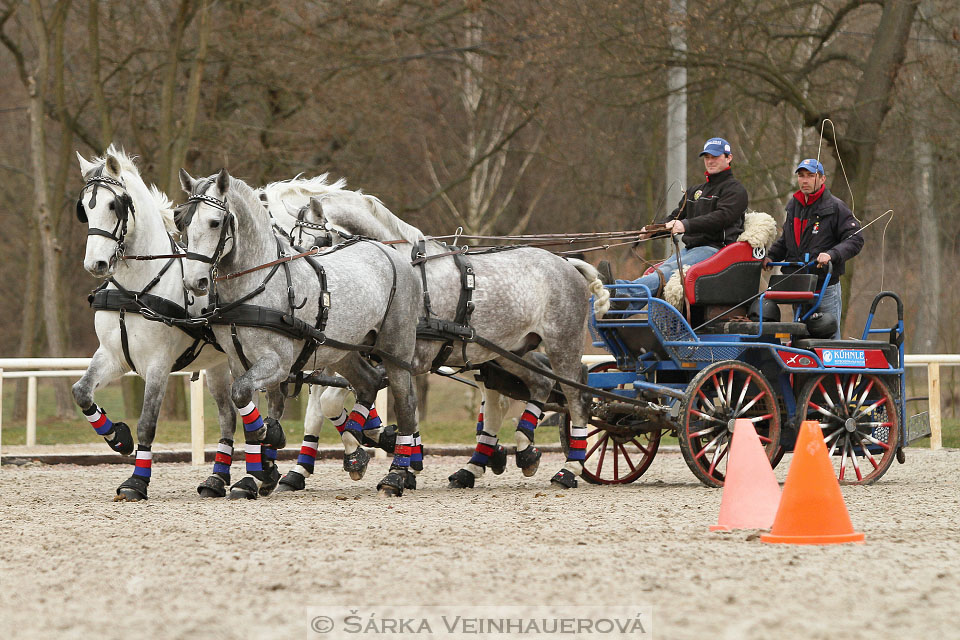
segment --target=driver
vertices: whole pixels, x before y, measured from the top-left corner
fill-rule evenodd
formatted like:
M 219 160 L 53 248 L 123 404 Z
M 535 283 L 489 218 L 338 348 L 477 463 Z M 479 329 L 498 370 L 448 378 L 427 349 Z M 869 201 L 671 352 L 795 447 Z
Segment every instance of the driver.
M 733 175 L 731 167 L 733 156 L 729 142 L 722 138 L 715 137 L 706 141 L 700 154 L 704 162 L 706 181 L 687 190 L 676 208 L 670 215 L 665 227 L 670 234 L 683 234 L 683 246 L 679 254 L 680 262 L 685 268 L 708 259 L 725 246 L 735 241 L 743 231 L 745 213 L 748 203 L 748 196 L 744 187 Z M 645 284 L 655 295 L 660 287 L 661 277 L 655 272 L 634 280 L 615 280 L 617 284 Z M 675 252 L 658 268 L 666 283 L 678 268 L 677 256 Z M 604 284 L 614 284 L 609 264 L 604 260 L 597 266 Z M 646 293 L 640 288 L 622 288 L 616 291 L 616 297 L 645 297 Z M 634 302 L 628 306 L 621 302 L 612 302 L 611 308 L 622 310 L 628 308 L 642 308 L 645 304 Z M 641 239 L 649 238 L 655 233 L 644 227 L 639 235 Z

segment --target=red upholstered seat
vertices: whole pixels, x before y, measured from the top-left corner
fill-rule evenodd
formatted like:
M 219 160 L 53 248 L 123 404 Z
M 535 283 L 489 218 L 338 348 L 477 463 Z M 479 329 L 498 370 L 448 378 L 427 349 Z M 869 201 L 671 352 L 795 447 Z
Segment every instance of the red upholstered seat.
M 754 257 L 751 245 L 746 242 L 735 242 L 723 248 L 708 259 L 686 268 L 685 286 L 687 302 L 691 304 L 706 303 L 736 302 L 745 299 L 759 290 L 760 260 Z M 718 287 L 724 291 L 717 292 Z

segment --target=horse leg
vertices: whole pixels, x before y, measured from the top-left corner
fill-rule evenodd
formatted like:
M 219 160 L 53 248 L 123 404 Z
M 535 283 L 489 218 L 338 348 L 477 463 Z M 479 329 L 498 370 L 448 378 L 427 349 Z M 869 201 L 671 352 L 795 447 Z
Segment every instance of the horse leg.
M 543 414 L 543 407 L 553 387 L 553 381 L 513 362 L 501 359 L 497 362 L 502 365 L 504 369 L 518 377 L 527 387 L 529 394 L 529 399 L 518 422 L 516 432 L 516 463 L 525 477 L 533 476 L 538 470 L 541 453 L 534 445 L 535 437 L 535 430 Z M 523 358 L 536 366 L 541 366 L 534 357 L 533 353 L 528 353 Z
M 448 488 L 474 488 L 476 478 L 482 476 L 488 464 L 495 475 L 503 473 L 506 463 L 506 451 L 498 441 L 498 435 L 504 415 L 510 403 L 510 399 L 499 393 L 481 385 L 482 399 L 476 429 L 476 447 L 469 461 L 464 467 L 448 477 Z
M 226 493 L 226 487 L 230 485 L 230 469 L 232 462 L 235 429 L 236 425 L 236 411 L 230 396 L 232 378 L 228 363 L 224 363 L 206 371 L 207 386 L 217 405 L 218 411 L 218 418 L 221 436 L 217 447 L 212 474 L 197 487 L 200 497 L 224 497 Z
M 398 431 L 393 460 L 388 473 L 377 486 L 378 494 L 387 497 L 398 497 L 402 495 L 405 488 L 416 488 L 415 474 L 411 470 L 412 458 L 415 454 L 415 448 L 418 438 L 418 422 L 416 393 L 411 372 L 392 365 L 386 365 L 390 391 L 394 400 L 394 407 L 398 422 Z
M 576 388 L 561 383 L 561 389 L 566 399 L 571 421 L 570 434 L 567 458 L 563 466 L 551 479 L 551 483 L 562 488 L 576 488 L 577 478 L 582 474 L 587 442 L 587 425 L 589 421 L 589 397 Z M 557 349 L 549 349 L 554 344 L 576 344 L 572 339 L 547 345 L 547 351 L 553 370 L 563 378 L 585 382 L 583 374 L 583 367 L 579 350 Z
M 148 496 L 148 486 L 150 481 L 152 468 L 152 444 L 155 438 L 158 415 L 167 387 L 170 371 L 169 366 L 148 369 L 144 376 L 145 384 L 143 405 L 137 427 L 138 439 L 135 464 L 133 474 L 118 487 L 115 501 L 131 501 L 146 500 Z
M 125 366 L 108 352 L 104 347 L 100 346 L 95 353 L 89 366 L 80 380 L 73 385 L 72 390 L 75 401 L 98 435 L 102 436 L 110 448 L 124 456 L 133 453 L 134 443 L 129 426 L 122 422 L 111 422 L 104 411 L 94 402 L 94 392 L 99 388 L 122 375 L 125 371 Z
M 264 388 L 275 390 L 279 384 L 287 379 L 287 372 L 280 364 L 276 356 L 268 356 L 260 359 L 253 364 L 248 371 L 234 381 L 231 393 L 231 397 L 241 416 L 244 427 L 245 445 L 246 475 L 231 487 L 229 499 L 255 499 L 265 482 L 273 481 L 269 475 L 269 462 L 266 470 L 263 461 L 263 446 L 282 448 L 285 444 L 285 438 L 278 422 L 267 425 L 253 401 L 254 394 L 257 389 Z M 275 395 L 268 395 L 268 403 L 275 405 L 283 399 Z M 278 411 L 274 405 L 273 410 Z
M 336 365 L 336 370 L 347 378 L 355 389 L 356 401 L 349 414 L 344 409 L 332 422 L 340 434 L 344 447 L 344 456 L 343 467 L 354 481 L 362 479 L 370 460 L 370 455 L 359 445 L 364 441 L 363 430 L 371 414 L 381 377 L 377 369 L 368 365 L 359 358 L 349 355 Z
M 325 417 L 334 420 L 343 412 L 343 403 L 348 390 L 328 387 L 321 392 L 312 388 L 309 391 L 308 400 L 304 418 L 304 438 L 298 456 L 296 465 L 284 475 L 277 488 L 277 492 L 296 491 L 305 489 L 305 479 L 313 474 L 317 455 L 319 435 Z M 340 398 L 333 417 L 324 411 L 325 399 L 330 392 L 338 392 Z M 338 403 L 334 399 L 330 404 L 334 406 Z
M 283 448 L 286 444 L 286 439 L 280 421 L 284 411 L 286 398 L 283 393 L 281 386 L 267 389 L 267 417 L 263 418 L 267 431 L 262 448 L 262 462 L 265 479 L 259 490 L 259 495 L 263 497 L 269 496 L 277 488 L 281 478 L 276 461 L 278 449 Z

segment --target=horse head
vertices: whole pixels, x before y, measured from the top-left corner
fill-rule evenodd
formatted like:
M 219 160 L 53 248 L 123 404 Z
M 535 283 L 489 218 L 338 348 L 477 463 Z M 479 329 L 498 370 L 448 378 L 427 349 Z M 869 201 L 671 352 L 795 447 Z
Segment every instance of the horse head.
M 133 229 L 135 208 L 133 200 L 125 182 L 124 173 L 134 166 L 131 159 L 111 145 L 103 158 L 91 163 L 77 153 L 85 184 L 80 192 L 76 206 L 76 214 L 79 221 L 88 225 L 84 267 L 92 275 L 102 278 L 113 276 L 124 252 L 127 235 Z
M 232 179 L 226 169 L 206 178 L 196 180 L 181 168 L 180 179 L 182 188 L 189 196 L 185 204 L 180 207 L 176 218 L 177 226 L 187 245 L 186 258 L 183 269 L 183 284 L 186 289 L 196 295 L 207 295 L 219 266 L 237 247 L 237 224 L 236 217 L 227 204 L 228 193 Z

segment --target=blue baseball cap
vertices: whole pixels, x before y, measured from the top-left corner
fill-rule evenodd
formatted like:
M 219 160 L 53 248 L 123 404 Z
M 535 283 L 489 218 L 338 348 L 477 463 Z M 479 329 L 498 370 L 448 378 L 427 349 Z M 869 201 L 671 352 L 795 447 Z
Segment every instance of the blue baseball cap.
M 731 146 L 725 139 L 719 138 L 710 138 L 704 145 L 703 149 L 699 155 L 700 156 L 706 155 L 717 156 L 731 154 Z
M 824 166 L 817 160 L 812 158 L 808 158 L 800 162 L 794 172 L 798 173 L 802 168 L 812 173 L 818 173 L 825 176 Z

